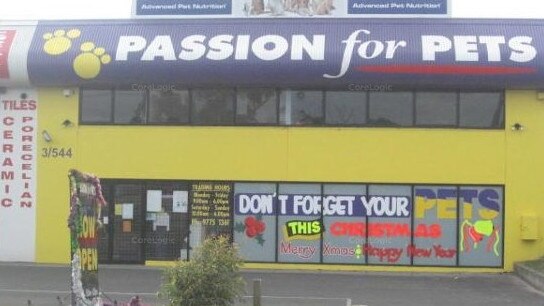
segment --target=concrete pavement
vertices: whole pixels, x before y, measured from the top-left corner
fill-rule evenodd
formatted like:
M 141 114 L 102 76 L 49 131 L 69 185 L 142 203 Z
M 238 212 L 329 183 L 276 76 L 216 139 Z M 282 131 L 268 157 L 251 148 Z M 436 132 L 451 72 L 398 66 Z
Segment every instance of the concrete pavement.
M 304 305 L 327 306 L 346 305 L 350 299 L 352 305 L 385 306 L 399 305 L 406 306 L 438 305 L 442 306 L 475 305 L 495 305 L 544 306 L 544 295 L 526 284 L 513 274 L 452 274 L 378 273 L 344 273 L 287 271 L 243 271 L 249 287 L 252 279 L 262 279 L 262 294 L 269 297 L 263 299 L 263 306 L 279 306 Z M 0 264 L 0 306 L 27 305 L 27 300 L 32 300 L 32 305 L 54 306 L 58 304 L 55 297 L 68 295 L 70 272 L 68 266 L 16 264 Z M 120 301 L 125 301 L 134 295 L 140 295 L 145 301 L 154 305 L 161 305 L 155 294 L 161 282 L 161 270 L 147 267 L 107 265 L 100 267 L 100 285 L 106 294 Z M 291 297 L 284 300 L 278 297 Z

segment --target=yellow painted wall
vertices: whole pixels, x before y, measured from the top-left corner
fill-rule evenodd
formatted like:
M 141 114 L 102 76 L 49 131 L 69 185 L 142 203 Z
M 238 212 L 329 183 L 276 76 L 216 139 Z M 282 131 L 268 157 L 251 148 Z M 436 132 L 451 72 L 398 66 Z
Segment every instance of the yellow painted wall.
M 544 133 L 544 100 L 538 100 L 536 91 L 508 91 L 506 97 L 507 101 L 506 116 L 506 205 L 505 268 L 511 271 L 513 262 L 538 258 L 544 256 Z M 540 239 L 533 241 L 521 241 L 521 215 L 537 215 L 539 227 L 538 232 Z M 521 123 L 525 128 L 521 131 L 513 131 L 509 128 L 516 123 Z
M 48 129 L 55 140 L 49 144 L 40 143 L 40 147 L 48 145 L 71 147 L 75 153 L 72 159 L 39 159 L 37 258 L 39 262 L 67 262 L 69 253 L 66 223 L 68 201 L 67 171 L 71 167 L 95 174 L 103 178 L 234 180 L 264 181 L 353 182 L 462 184 L 506 184 L 505 269 L 511 270 L 513 261 L 533 258 L 544 255 L 544 245 L 541 240 L 529 243 L 519 241 L 521 213 L 536 213 L 543 222 L 544 213 L 537 210 L 544 197 L 540 184 L 544 162 L 538 159 L 544 155 L 544 102 L 536 101 L 535 91 L 511 91 L 507 93 L 507 127 L 516 120 L 528 127 L 522 133 L 509 130 L 396 129 L 364 128 L 296 128 L 274 127 L 163 127 L 141 126 L 77 126 L 66 128 L 60 124 L 67 118 L 77 123 L 77 94 L 69 98 L 63 97 L 61 89 L 41 89 L 39 93 L 39 117 L 40 129 Z
M 67 221 L 69 209 L 69 193 L 68 170 L 76 165 L 77 152 L 75 145 L 77 138 L 77 127 L 65 127 L 61 124 L 67 119 L 77 124 L 78 102 L 77 94 L 70 97 L 65 97 L 60 89 L 38 89 L 38 166 L 37 173 L 38 179 L 37 183 L 36 230 L 36 261 L 46 263 L 68 263 L 70 258 L 69 241 L 69 232 L 67 226 Z M 42 155 L 44 148 L 72 148 L 74 154 L 73 158 L 47 158 Z M 44 141 L 40 134 L 44 129 L 53 137 L 50 143 Z
M 396 129 L 277 128 L 271 127 L 161 127 L 80 126 L 78 133 L 78 168 L 87 169 L 104 178 L 255 180 L 347 182 L 416 183 L 479 183 L 504 184 L 504 131 Z

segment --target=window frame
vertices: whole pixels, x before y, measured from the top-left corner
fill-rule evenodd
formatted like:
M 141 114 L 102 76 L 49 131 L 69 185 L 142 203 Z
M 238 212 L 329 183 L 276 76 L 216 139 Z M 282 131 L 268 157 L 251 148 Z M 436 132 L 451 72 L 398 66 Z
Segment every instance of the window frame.
M 146 126 L 150 124 L 148 124 L 149 110 L 149 90 L 135 90 L 119 88 L 114 88 L 112 91 L 112 106 L 113 104 L 112 113 L 112 123 L 113 125 L 122 126 Z M 143 96 L 145 100 L 144 101 L 144 107 L 145 113 L 143 117 L 142 118 L 144 122 L 136 123 L 126 122 L 128 123 L 119 122 L 115 122 L 116 119 L 115 115 L 115 111 L 117 103 L 116 95 L 116 91 L 129 91 L 144 92 Z
M 505 130 L 506 126 L 506 107 L 505 90 L 459 90 L 458 107 L 458 124 L 457 128 L 463 130 Z M 501 119 L 502 125 L 495 127 L 469 127 L 461 126 L 461 105 L 460 99 L 461 93 L 498 93 L 500 97 L 499 98 L 499 108 L 502 109 L 502 114 Z
M 114 109 L 114 88 L 95 88 L 91 87 L 89 88 L 79 88 L 78 105 L 78 123 L 81 125 L 113 125 L 114 113 L 113 115 Z M 101 90 L 110 92 L 110 113 L 109 120 L 105 121 L 90 121 L 83 120 L 83 91 L 91 91 L 93 90 Z
M 143 123 L 114 123 L 116 104 L 115 91 L 122 88 L 109 87 L 105 88 L 97 87 L 79 87 L 78 115 L 79 125 L 88 126 L 172 126 L 186 127 L 188 126 L 201 127 L 268 127 L 291 128 L 372 128 L 395 129 L 444 129 L 467 130 L 505 130 L 506 121 L 506 103 L 504 90 L 490 89 L 442 89 L 438 88 L 430 89 L 417 89 L 390 91 L 383 93 L 408 92 L 412 94 L 412 121 L 410 125 L 401 125 L 391 126 L 370 124 L 370 94 L 376 91 L 362 91 L 366 97 L 365 124 L 335 124 L 327 123 L 327 107 L 328 103 L 327 92 L 340 92 L 344 90 L 306 88 L 250 87 L 217 87 L 213 88 L 195 87 L 180 87 L 179 91 L 188 91 L 188 122 L 149 122 L 151 97 L 151 90 L 147 89 L 137 91 L 145 91 L 145 104 L 146 114 Z M 500 126 L 478 127 L 461 126 L 461 93 L 498 93 L 500 97 L 499 103 L 502 113 Z M 322 122 L 318 124 L 305 124 L 299 125 L 282 123 L 281 103 L 281 96 L 284 91 L 320 91 L 322 96 L 321 107 Z M 194 90 L 204 90 L 207 89 L 221 89 L 232 90 L 233 97 L 233 121 L 227 124 L 223 123 L 212 124 L 208 123 L 195 123 L 193 111 L 195 107 Z M 274 90 L 276 97 L 276 123 L 259 123 L 251 124 L 237 121 L 238 93 L 240 89 L 269 89 Z M 456 92 L 456 125 L 417 124 L 417 92 Z M 110 116 L 107 121 L 91 121 L 83 120 L 83 92 L 89 90 L 102 90 L 110 92 L 111 105 Z
M 280 124 L 280 101 L 281 89 L 274 87 L 235 87 L 234 115 L 235 117 L 234 126 L 247 127 L 280 127 L 285 125 Z M 255 123 L 255 124 L 240 122 L 238 120 L 238 94 L 240 90 L 251 90 L 254 89 L 269 89 L 274 91 L 275 97 L 275 109 L 276 113 L 275 118 L 275 123 Z
M 345 127 L 347 128 L 352 127 L 373 127 L 368 124 L 369 120 L 369 91 L 358 91 L 328 90 L 324 90 L 324 120 L 323 127 Z M 364 108 L 365 110 L 364 123 L 358 124 L 351 124 L 353 123 L 345 124 L 333 124 L 327 123 L 327 105 L 329 105 L 327 98 L 327 92 L 345 92 L 362 93 L 365 97 L 365 103 Z
M 414 127 L 423 128 L 435 128 L 452 129 L 459 128 L 460 116 L 459 117 L 460 111 L 460 90 L 444 90 L 434 89 L 432 90 L 414 90 L 414 111 L 413 109 L 414 115 Z M 454 114 L 455 118 L 455 124 L 426 124 L 418 123 L 418 101 L 417 97 L 418 93 L 455 93 L 455 112 Z
M 219 127 L 223 126 L 227 127 L 236 126 L 236 112 L 237 92 L 236 88 L 226 87 L 215 87 L 213 88 L 201 87 L 190 88 L 190 103 L 189 112 L 190 110 L 189 119 L 189 123 L 191 126 L 200 127 L 208 126 L 215 127 Z M 206 123 L 195 123 L 193 110 L 197 108 L 195 108 L 194 90 L 227 90 L 232 91 L 232 113 L 231 123 L 227 124 L 221 123 L 212 124 Z
M 283 127 L 297 127 L 301 128 L 312 127 L 327 127 L 326 122 L 326 91 L 328 90 L 317 88 L 294 87 L 296 88 L 289 88 L 279 89 L 278 94 L 278 126 Z M 287 92 L 292 93 L 293 92 L 301 91 L 308 92 L 306 91 L 321 92 L 321 118 L 322 122 L 318 124 L 297 124 L 292 122 L 293 116 L 291 113 L 291 123 L 287 124 L 281 124 L 282 114 L 280 113 L 281 109 L 281 98 L 282 92 Z
M 150 122 L 150 117 L 149 119 L 150 114 L 151 100 L 151 94 L 152 90 L 147 90 L 147 101 L 146 124 L 144 125 L 155 126 L 190 126 L 192 125 L 191 120 L 191 89 L 189 88 L 184 87 L 179 89 L 175 89 L 172 91 L 187 91 L 188 100 L 187 117 L 187 121 L 185 122 Z
M 368 91 L 367 94 L 367 127 L 377 128 L 396 129 L 401 129 L 420 128 L 416 124 L 415 116 L 416 108 L 415 110 L 416 104 L 416 90 L 399 90 L 397 91 L 389 91 L 385 92 L 375 91 Z M 370 94 L 373 93 L 410 93 L 411 95 L 411 101 L 410 99 L 412 113 L 410 125 L 379 125 L 370 123 L 371 111 L 371 103 Z

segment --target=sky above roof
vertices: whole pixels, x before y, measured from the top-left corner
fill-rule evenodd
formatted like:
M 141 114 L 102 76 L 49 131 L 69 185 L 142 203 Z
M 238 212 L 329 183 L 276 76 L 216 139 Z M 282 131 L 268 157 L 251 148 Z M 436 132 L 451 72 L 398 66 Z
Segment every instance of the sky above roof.
M 3 4 L 0 10 L 0 20 L 30 20 L 53 19 L 117 19 L 130 18 L 131 14 L 132 0 L 20 0 L 6 0 Z M 544 18 L 544 1 L 532 0 L 500 1 L 502 0 L 451 0 L 452 4 L 452 18 Z

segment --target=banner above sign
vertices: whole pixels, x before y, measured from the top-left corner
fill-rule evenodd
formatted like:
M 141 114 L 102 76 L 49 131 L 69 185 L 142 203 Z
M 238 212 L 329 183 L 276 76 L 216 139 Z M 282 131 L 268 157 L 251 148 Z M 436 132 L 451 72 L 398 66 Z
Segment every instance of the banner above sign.
M 349 0 L 347 13 L 348 17 L 354 17 L 358 15 L 362 16 L 383 17 L 399 16 L 406 17 L 407 15 L 416 16 L 423 16 L 428 17 L 432 16 L 447 17 L 451 15 L 451 7 L 448 2 L 448 0 L 398 0 L 394 1 L 380 0 Z
M 201 17 L 206 15 L 211 16 L 223 15 L 228 16 L 232 15 L 232 0 L 149 0 L 134 0 L 133 5 L 133 17 L 150 16 L 154 18 L 160 16 L 177 17 L 194 16 Z
M 133 18 L 249 18 L 357 18 L 380 17 L 451 17 L 451 9 L 450 0 L 398 0 L 392 1 L 384 0 L 260 0 L 133 0 L 132 14 Z

